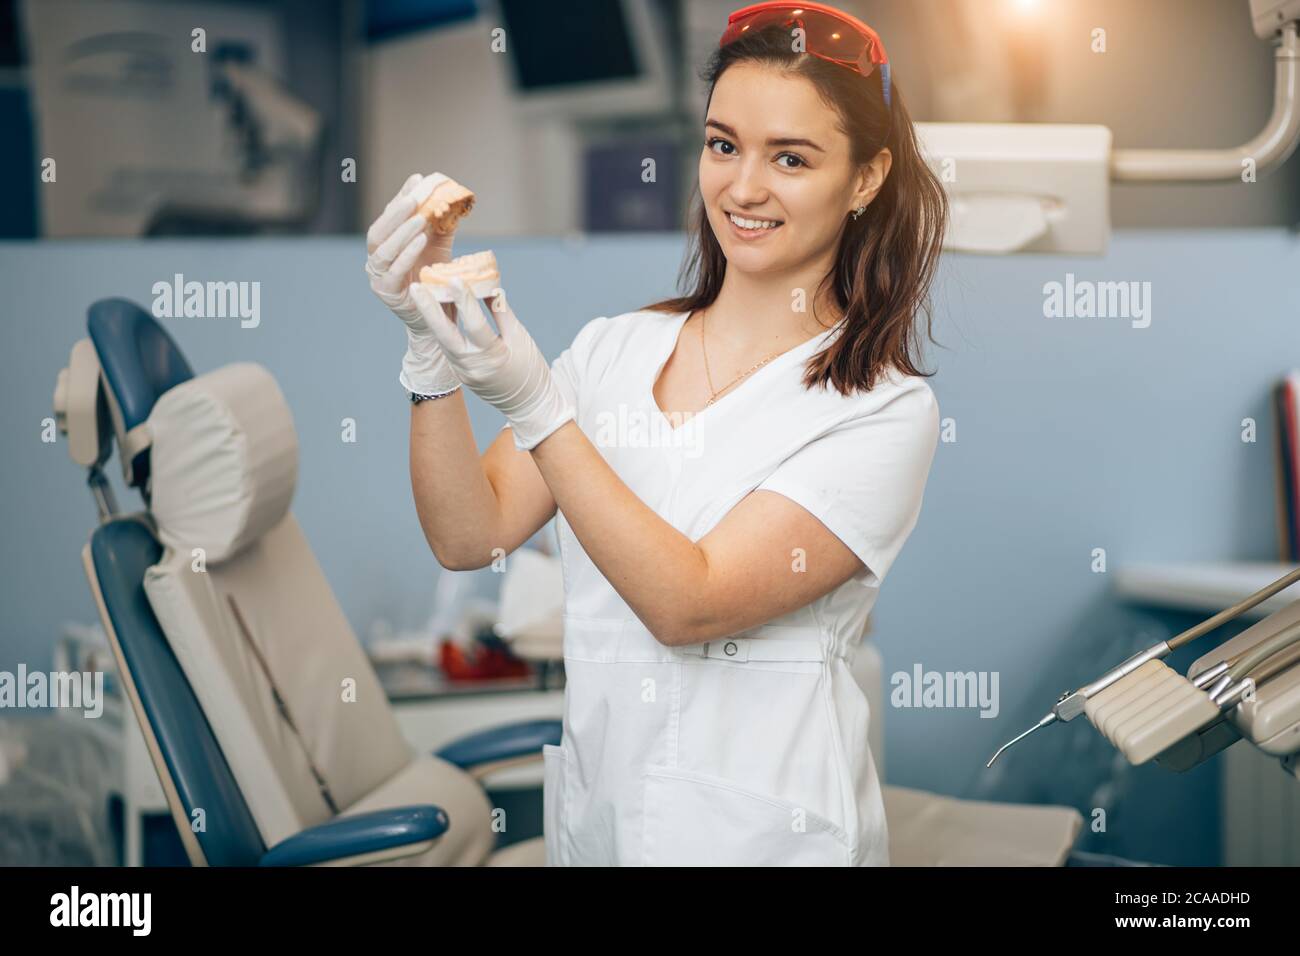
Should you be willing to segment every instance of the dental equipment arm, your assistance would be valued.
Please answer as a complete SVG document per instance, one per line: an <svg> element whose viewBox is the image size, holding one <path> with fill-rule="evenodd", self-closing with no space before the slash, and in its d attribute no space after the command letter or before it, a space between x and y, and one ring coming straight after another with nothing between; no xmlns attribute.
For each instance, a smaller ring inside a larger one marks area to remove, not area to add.
<svg viewBox="0 0 1300 956"><path fill-rule="evenodd" d="M1088 701L1150 661L1162 659L1178 648L1204 635L1300 580L1300 567L1234 605L1167 641L1163 641L1131 657L1096 680L1073 691L1067 691L1038 723L997 750L985 767L991 767L998 757L1013 744L1039 729L1057 721L1067 722L1084 713ZM1242 679L1250 670L1276 654L1300 642L1300 626L1285 629L1255 648L1242 654L1237 662L1223 662L1197 678L1193 683L1201 689L1212 682L1210 698L1223 709L1239 701L1246 688L1254 684ZM1286 664L1269 660L1274 673Z"/></svg>
<svg viewBox="0 0 1300 956"><path fill-rule="evenodd" d="M1293 18L1276 29L1278 44L1275 50L1273 110L1265 127L1249 141L1236 147L1219 149L1114 149L1111 160L1111 179L1117 182L1145 181L1150 182L1240 181L1245 163L1252 163L1258 172L1278 167L1290 157L1300 141L1300 43L1297 38L1298 22ZM1298 5L1291 16L1300 11Z"/></svg>
<svg viewBox="0 0 1300 956"><path fill-rule="evenodd" d="M1300 624L1293 624L1240 655L1235 660L1225 661L1228 666L1209 688L1208 693L1214 702L1225 708L1238 702L1249 689L1286 666L1286 662L1299 649L1294 645L1300 645Z"/></svg>

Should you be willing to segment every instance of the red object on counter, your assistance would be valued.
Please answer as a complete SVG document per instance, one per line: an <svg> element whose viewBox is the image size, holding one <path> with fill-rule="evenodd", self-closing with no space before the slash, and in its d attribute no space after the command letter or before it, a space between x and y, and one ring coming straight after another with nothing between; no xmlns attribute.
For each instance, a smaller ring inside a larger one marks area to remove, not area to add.
<svg viewBox="0 0 1300 956"><path fill-rule="evenodd" d="M476 643L471 653L467 655L456 642L444 638L439 647L439 665L449 680L480 680L498 678L529 676L531 669L527 662L513 655L506 648Z"/></svg>

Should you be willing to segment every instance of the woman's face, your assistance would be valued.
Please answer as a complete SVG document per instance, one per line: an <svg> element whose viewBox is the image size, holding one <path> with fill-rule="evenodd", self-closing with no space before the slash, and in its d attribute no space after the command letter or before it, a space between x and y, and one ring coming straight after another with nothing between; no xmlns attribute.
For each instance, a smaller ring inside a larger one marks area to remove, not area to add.
<svg viewBox="0 0 1300 956"><path fill-rule="evenodd" d="M849 137L840 130L838 114L821 99L811 81L754 63L740 63L726 70L715 85L704 129L705 143L699 165L699 184L708 219L730 267L749 273L786 272L833 253L848 213L872 198L889 167L887 158L862 170L851 165Z"/></svg>

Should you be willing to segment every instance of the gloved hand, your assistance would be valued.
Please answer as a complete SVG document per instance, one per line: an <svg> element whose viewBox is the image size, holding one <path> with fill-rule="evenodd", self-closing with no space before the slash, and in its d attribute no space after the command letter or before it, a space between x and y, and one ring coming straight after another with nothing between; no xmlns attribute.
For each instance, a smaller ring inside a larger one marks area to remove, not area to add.
<svg viewBox="0 0 1300 956"><path fill-rule="evenodd" d="M404 323L408 334L408 347L398 380L408 391L431 395L444 394L459 388L461 383L438 346L438 342L410 294L411 285L418 284L418 272L424 266L452 260L453 234L431 236L427 222L415 212L437 185L448 178L439 172L425 176L417 173L411 175L367 232L368 257L366 267L372 290Z"/></svg>
<svg viewBox="0 0 1300 956"><path fill-rule="evenodd" d="M462 279L452 278L449 283L450 297L467 333L462 335L454 318L449 318L429 288L417 283L411 293L458 378L475 393L502 412L512 427L516 447L527 452L576 415L571 402L558 386L543 355L510 308L503 293L498 289L491 308L501 335L493 331L477 299Z"/></svg>

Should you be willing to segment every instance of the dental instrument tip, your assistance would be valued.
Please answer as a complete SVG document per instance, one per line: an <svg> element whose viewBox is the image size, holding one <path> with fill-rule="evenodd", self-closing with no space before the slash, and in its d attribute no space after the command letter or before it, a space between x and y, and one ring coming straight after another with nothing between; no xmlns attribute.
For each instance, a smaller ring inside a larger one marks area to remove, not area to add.
<svg viewBox="0 0 1300 956"><path fill-rule="evenodd" d="M1057 720L1057 714L1053 711L1044 716L1039 722L998 749L990 760L986 765L986 769L992 766L995 760L1006 750L1014 744L1035 731Z"/></svg>

